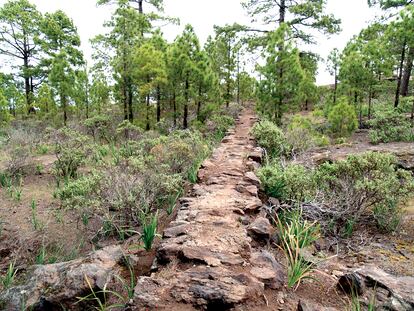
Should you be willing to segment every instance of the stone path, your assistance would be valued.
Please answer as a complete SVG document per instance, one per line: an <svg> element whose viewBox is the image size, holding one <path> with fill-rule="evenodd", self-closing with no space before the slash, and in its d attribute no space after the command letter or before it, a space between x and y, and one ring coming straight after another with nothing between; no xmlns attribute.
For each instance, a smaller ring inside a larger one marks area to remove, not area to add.
<svg viewBox="0 0 414 311"><path fill-rule="evenodd" d="M247 108L240 117L234 129L229 132L210 159L205 161L199 173L199 183L193 187L193 196L181 199L181 205L178 211L176 220L165 230L161 244L157 251L158 271L149 277L139 277L135 288L134 305L135 310L152 309L190 310L195 307L216 310L227 309L249 301L261 300L265 287L278 288L283 285L283 269L270 253L265 251L255 251L252 247L252 238L267 239L272 233L272 228L266 218L260 216L259 210L263 203L257 197L259 182L253 171L261 157L260 149L256 149L249 132L256 119L252 111Z"/></svg>

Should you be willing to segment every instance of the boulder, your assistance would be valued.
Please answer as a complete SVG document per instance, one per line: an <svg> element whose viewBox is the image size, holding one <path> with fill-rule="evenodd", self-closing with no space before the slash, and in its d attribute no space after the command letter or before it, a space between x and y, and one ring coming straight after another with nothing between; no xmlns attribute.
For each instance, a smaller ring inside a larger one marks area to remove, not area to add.
<svg viewBox="0 0 414 311"><path fill-rule="evenodd" d="M414 310L414 277L410 276L394 276L375 266L365 266L351 273L346 274L339 279L338 287L348 293L349 293L351 288L358 291L359 296L364 296L368 299L371 299L375 294L376 305L378 309L383 310L403 311L404 310Z"/></svg>
<svg viewBox="0 0 414 311"><path fill-rule="evenodd" d="M124 256L120 246L111 246L92 253L85 257L66 262L37 266L31 277L26 284L9 289L0 295L0 301L6 302L7 310L21 310L23 303L28 309L45 310L49 310L55 307L64 306L71 307L71 311L77 308L72 308L73 303L77 301L77 298L86 294L90 291L90 287L97 291L101 290L114 276L119 273Z"/></svg>
<svg viewBox="0 0 414 311"><path fill-rule="evenodd" d="M248 200L247 199L243 208L244 211L250 213L256 213L262 206L263 205L261 200L260 199L256 197L252 197L252 198Z"/></svg>
<svg viewBox="0 0 414 311"><path fill-rule="evenodd" d="M263 284L247 274L235 272L222 267L195 266L176 275L167 285L157 278L139 277L134 294L134 310L143 310L149 308L161 308L168 303L171 299L209 310L223 310L230 309L236 305L244 302L250 299L256 299L263 293L264 289Z"/></svg>
<svg viewBox="0 0 414 311"><path fill-rule="evenodd" d="M246 172L244 175L244 179L248 182L258 187L260 187L260 185L261 183L259 178L252 172Z"/></svg>
<svg viewBox="0 0 414 311"><path fill-rule="evenodd" d="M265 239L269 239L272 234L273 230L273 228L270 223L268 219L263 217L258 217L248 226L247 230L249 235L255 239L260 240Z"/></svg>
<svg viewBox="0 0 414 311"><path fill-rule="evenodd" d="M248 155L248 159L252 160L253 161L258 163L262 163L263 156L263 152L262 148L258 147L257 147Z"/></svg>
<svg viewBox="0 0 414 311"><path fill-rule="evenodd" d="M252 275L265 284L266 287L273 289L278 289L284 286L284 280L285 270L280 263L278 263L272 254L265 250L261 250L263 251L252 253L250 261L253 266L250 271Z"/></svg>

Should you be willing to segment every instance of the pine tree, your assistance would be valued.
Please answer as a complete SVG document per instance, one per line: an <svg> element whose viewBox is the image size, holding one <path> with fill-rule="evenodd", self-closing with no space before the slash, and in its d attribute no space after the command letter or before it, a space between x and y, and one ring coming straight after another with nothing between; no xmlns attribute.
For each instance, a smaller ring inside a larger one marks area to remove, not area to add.
<svg viewBox="0 0 414 311"><path fill-rule="evenodd" d="M43 61L44 68L46 68L51 86L55 89L59 97L59 102L63 112L63 122L66 127L69 100L74 97L74 87L77 76L76 72L84 64L83 55L79 48L80 46L80 39L72 20L62 11L58 11L54 13L47 13L41 27L43 35L40 42L44 52L49 57Z"/></svg>
<svg viewBox="0 0 414 311"><path fill-rule="evenodd" d="M261 75L257 90L259 101L259 106L263 113L267 114L280 124L283 112L295 109L298 105L301 99L300 92L300 86L303 80L303 72L300 61L299 53L298 49L294 47L292 40L290 39L290 32L286 24L282 24L276 31L270 34L269 41L265 54L266 58L266 64L258 69Z"/></svg>
<svg viewBox="0 0 414 311"><path fill-rule="evenodd" d="M39 76L40 72L37 66L37 59L39 52L38 46L36 44L35 39L39 34L39 25L42 18L41 14L37 11L36 7L26 0L13 0L5 3L0 10L0 53L14 60L12 62L19 62L18 74L24 81L25 96L27 111L29 113L33 111L32 104L34 96L34 91L37 84L36 80Z"/></svg>

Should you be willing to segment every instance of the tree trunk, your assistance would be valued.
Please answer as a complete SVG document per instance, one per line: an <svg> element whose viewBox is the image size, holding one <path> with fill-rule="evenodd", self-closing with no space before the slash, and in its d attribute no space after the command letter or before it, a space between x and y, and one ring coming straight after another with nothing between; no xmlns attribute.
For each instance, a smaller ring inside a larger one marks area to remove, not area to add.
<svg viewBox="0 0 414 311"><path fill-rule="evenodd" d="M157 107L156 118L157 122L160 122L161 112L161 93L159 85L157 88Z"/></svg>
<svg viewBox="0 0 414 311"><path fill-rule="evenodd" d="M285 22L286 5L286 0L282 0L280 1L279 12L279 25Z"/></svg>
<svg viewBox="0 0 414 311"><path fill-rule="evenodd" d="M410 46L408 50L407 60L405 64L403 77L402 78L400 95L405 97L408 96L408 91L411 74L413 65L414 55L414 46Z"/></svg>
<svg viewBox="0 0 414 311"><path fill-rule="evenodd" d="M27 109L27 113L30 114L33 110L31 106L31 90L30 77L26 75L29 68L29 63L28 56L25 52L24 55L24 70L25 90L26 103Z"/></svg>
<svg viewBox="0 0 414 311"><path fill-rule="evenodd" d="M124 78L123 92L123 104L124 116L124 120L128 120L128 100L127 96L126 83Z"/></svg>
<svg viewBox="0 0 414 311"><path fill-rule="evenodd" d="M240 51L238 51L237 54L237 104L241 105L240 104Z"/></svg>
<svg viewBox="0 0 414 311"><path fill-rule="evenodd" d="M371 120L372 100L372 84L370 84L369 91L368 97L369 95L368 102L368 120Z"/></svg>
<svg viewBox="0 0 414 311"><path fill-rule="evenodd" d="M133 93L132 86L129 81L128 90L128 119L132 124L134 120L133 111Z"/></svg>
<svg viewBox="0 0 414 311"><path fill-rule="evenodd" d="M143 14L143 0L138 0L138 10L140 14Z"/></svg>
<svg viewBox="0 0 414 311"><path fill-rule="evenodd" d="M188 128L188 109L189 91L189 74L187 73L185 84L185 100L184 107L183 124L183 128L186 129Z"/></svg>
<svg viewBox="0 0 414 311"><path fill-rule="evenodd" d="M61 101L63 112L63 116L64 126L68 125L67 124L67 108L66 97L62 92L60 96L61 97Z"/></svg>
<svg viewBox="0 0 414 311"><path fill-rule="evenodd" d="M150 129L149 113L150 103L150 95L149 93L146 97L146 130L149 131Z"/></svg>
<svg viewBox="0 0 414 311"><path fill-rule="evenodd" d="M173 99L172 97L173 105L173 119L174 129L177 125L177 111L176 98L176 94L174 90L173 95Z"/></svg>
<svg viewBox="0 0 414 311"><path fill-rule="evenodd" d="M200 120L201 104L201 102L202 88L200 83L198 92L197 109L197 120Z"/></svg>
<svg viewBox="0 0 414 311"><path fill-rule="evenodd" d="M231 66L231 50L230 39L228 39L227 52L228 67L227 70L227 83L226 102L226 107L229 107L230 97L230 84L231 74L230 70Z"/></svg>
<svg viewBox="0 0 414 311"><path fill-rule="evenodd" d="M336 104L337 90L337 81L338 83L337 74L337 70L335 67L334 78L334 95L333 102L334 106Z"/></svg>
<svg viewBox="0 0 414 311"><path fill-rule="evenodd" d="M411 114L411 118L410 116L411 119L412 127L414 127L414 99L413 102Z"/></svg>
<svg viewBox="0 0 414 311"><path fill-rule="evenodd" d="M394 107L397 108L399 104L399 99L401 84L403 69L404 62L405 58L406 42L406 39L404 39L403 47L402 47L400 63L398 77L397 81L397 85L395 97Z"/></svg>

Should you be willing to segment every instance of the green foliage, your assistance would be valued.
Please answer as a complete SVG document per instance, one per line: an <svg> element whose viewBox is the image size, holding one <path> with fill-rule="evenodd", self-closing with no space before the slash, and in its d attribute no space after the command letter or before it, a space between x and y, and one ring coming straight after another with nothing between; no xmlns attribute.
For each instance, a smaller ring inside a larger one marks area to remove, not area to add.
<svg viewBox="0 0 414 311"><path fill-rule="evenodd" d="M149 216L144 216L144 219L141 221L142 225L142 234L141 238L144 244L144 249L148 251L150 251L154 240L157 235L158 215L158 213L154 213L156 214Z"/></svg>
<svg viewBox="0 0 414 311"><path fill-rule="evenodd" d="M304 116L297 114L292 117L289 123L285 134L286 140L293 155L298 154L307 150L315 146L325 146L329 145L329 138L321 134L318 130L319 124L316 119L312 116Z"/></svg>
<svg viewBox="0 0 414 311"><path fill-rule="evenodd" d="M119 124L116 130L117 134L122 134L122 135L127 141L130 140L136 140L143 134L143 130L139 127L133 124L128 120L125 120Z"/></svg>
<svg viewBox="0 0 414 311"><path fill-rule="evenodd" d="M281 129L271 121L264 120L255 124L251 131L256 140L261 147L265 148L269 155L273 157L277 157L282 155L287 152L287 147L286 140L283 133Z"/></svg>
<svg viewBox="0 0 414 311"><path fill-rule="evenodd" d="M280 236L281 243L281 247L285 253L288 263L288 287L297 289L301 282L305 279L310 278L310 275L313 270L313 264L309 263L301 256L300 251L301 249L310 245L319 238L319 227L314 223L303 220L301 212L295 211L284 217L283 221L278 217L276 222Z"/></svg>
<svg viewBox="0 0 414 311"><path fill-rule="evenodd" d="M325 202L330 202L331 208L326 214L332 213L332 217L341 222L353 221L358 222L368 213L381 229L386 230L392 230L396 228L401 210L397 205L410 195L414 188L414 182L410 173L396 168L396 159L393 155L373 152L369 152L359 155L349 155L346 160L342 160L332 163L325 163L320 166L316 173L316 177L318 188L323 194Z"/></svg>
<svg viewBox="0 0 414 311"><path fill-rule="evenodd" d="M271 33L267 42L266 52L266 64L258 69L262 76L257 86L258 110L271 119L280 124L283 113L297 109L301 99L301 86L304 73L300 63L299 50L295 48L291 38L287 24L282 24L276 31Z"/></svg>
<svg viewBox="0 0 414 311"><path fill-rule="evenodd" d="M0 280L3 287L3 289L7 289L11 287L11 286L14 282L18 269L16 269L14 263L11 262L8 267L7 271L6 271L5 275L0 277Z"/></svg>
<svg viewBox="0 0 414 311"><path fill-rule="evenodd" d="M227 131L230 127L234 125L234 120L232 117L222 114L215 114L209 118L208 123L208 127L209 133L207 134L212 134L214 139L217 141L221 140L225 135Z"/></svg>
<svg viewBox="0 0 414 311"><path fill-rule="evenodd" d="M80 45L80 39L73 21L64 12L59 10L53 13L46 13L42 20L40 28L43 34L39 39L40 46L47 57L43 59L42 65L47 67L48 77L51 85L59 96L59 103L63 113L63 122L66 127L69 102L69 98L75 98L75 88L78 76L76 72L84 62L82 53L79 49Z"/></svg>
<svg viewBox="0 0 414 311"><path fill-rule="evenodd" d="M396 141L405 141L407 142L414 141L414 129L405 115L390 107L383 110L379 110L375 111L373 119L369 121L370 130L369 135L370 140L373 144L393 142Z"/></svg>
<svg viewBox="0 0 414 311"><path fill-rule="evenodd" d="M322 0L310 1L280 1L266 0L262 1L258 0L243 0L242 4L252 18L256 20L260 20L264 23L273 25L275 21L284 22L292 28L293 32L293 37L301 39L306 43L313 42L313 36L311 30L315 29L325 34L332 34L340 31L340 19L336 19L333 15L325 13L326 2ZM286 15L281 17L279 13L282 8Z"/></svg>
<svg viewBox="0 0 414 311"><path fill-rule="evenodd" d="M402 208L397 204L401 204L395 200L396 199L392 199L379 204L376 204L372 211L375 220L379 229L384 232L393 232L397 230L401 222L403 212Z"/></svg>
<svg viewBox="0 0 414 311"><path fill-rule="evenodd" d="M94 140L104 140L107 142L111 141L110 140L111 120L108 115L96 115L84 121L84 125L87 129L89 134L93 136Z"/></svg>
<svg viewBox="0 0 414 311"><path fill-rule="evenodd" d="M262 167L258 170L258 177L260 178L266 193L270 196L286 201L293 201L302 202L311 199L315 192L315 185L313 177L313 172L304 168L304 167L298 164L290 164L284 168L276 162Z"/></svg>
<svg viewBox="0 0 414 311"><path fill-rule="evenodd" d="M55 166L56 176L64 178L76 178L78 168L83 164L86 158L89 153L88 138L80 133L67 127L65 127L52 133L52 139L55 145L55 155L57 159L54 165Z"/></svg>
<svg viewBox="0 0 414 311"><path fill-rule="evenodd" d="M331 110L328 115L328 120L330 127L330 129L335 136L341 137L345 137L349 136L357 129L358 125L357 117L355 111L354 107L346 102L345 100L341 99L337 105L333 106Z"/></svg>
<svg viewBox="0 0 414 311"><path fill-rule="evenodd" d="M121 309L125 307L126 303L126 299L122 295L117 292L113 291L107 289L107 282L103 287L103 289L98 291L92 287L91 282L85 273L85 280L88 285L89 289L91 293L85 296L81 297L77 297L78 301L74 304L81 304L85 303L88 307L89 306L93 305L95 310L100 311L107 311L117 309ZM123 303L118 303L110 304L110 297L114 297Z"/></svg>
<svg viewBox="0 0 414 311"><path fill-rule="evenodd" d="M38 217L37 210L37 205L34 199L33 199L31 203L31 222L33 226L34 230L43 230L44 225L43 224L39 219Z"/></svg>
<svg viewBox="0 0 414 311"><path fill-rule="evenodd" d="M90 175L82 176L77 179L70 181L66 183L60 188L55 191L55 196L68 205L73 205L77 201L83 202L82 198L87 197L92 194L92 192L96 190L102 177L100 174L95 173Z"/></svg>

